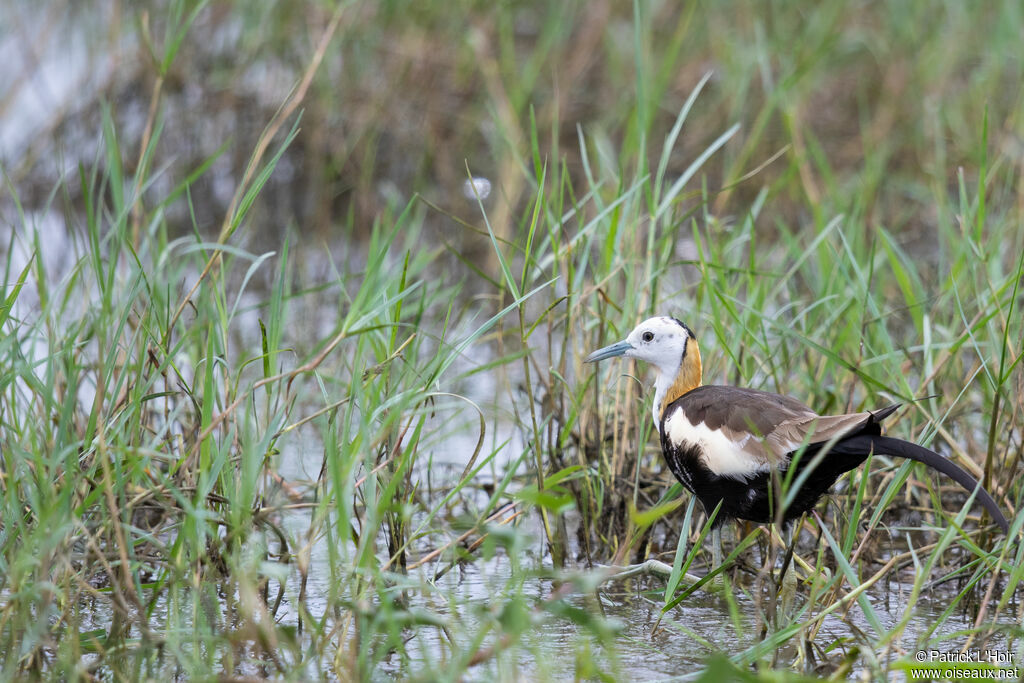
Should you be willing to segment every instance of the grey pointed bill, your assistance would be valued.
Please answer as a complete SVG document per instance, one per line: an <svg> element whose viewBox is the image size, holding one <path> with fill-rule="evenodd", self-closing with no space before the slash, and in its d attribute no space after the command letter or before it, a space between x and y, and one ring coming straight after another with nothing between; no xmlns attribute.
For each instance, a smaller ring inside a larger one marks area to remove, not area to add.
<svg viewBox="0 0 1024 683"><path fill-rule="evenodd" d="M635 347L627 341L621 341L602 348L595 351L585 358L583 362L591 363L610 358L624 355L628 351Z"/></svg>

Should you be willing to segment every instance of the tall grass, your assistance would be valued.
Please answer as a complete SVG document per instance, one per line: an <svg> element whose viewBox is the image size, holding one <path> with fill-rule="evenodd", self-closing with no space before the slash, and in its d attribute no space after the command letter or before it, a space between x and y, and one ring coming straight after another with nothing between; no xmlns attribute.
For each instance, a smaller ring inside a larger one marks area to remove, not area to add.
<svg viewBox="0 0 1024 683"><path fill-rule="evenodd" d="M566 58L581 6L553 9L525 59L515 50L521 27L512 8L498 9L471 45L494 134L496 197L463 204L425 194L378 201L374 188L385 143L353 149L358 199L329 221L345 240L314 243L296 226L265 252L257 229L298 146L312 163L329 100L321 63L416 29L388 2L373 11L343 5L317 23L296 86L249 149L212 237L196 196L221 168L221 148L182 172L161 167L168 87L206 10L178 4L156 21L155 74L144 135L127 142L112 109L101 115L96 155L50 188L45 203L25 211L17 176L4 164L10 229L0 312L0 646L3 678L399 677L429 679L625 678L662 636L696 645L670 674L710 661L707 676L750 666L883 677L908 665L914 647L1010 646L1019 636L1020 549L983 531L965 496L912 465L873 457L797 535L796 558L784 559L763 527L735 528L724 567L710 568L702 545L708 523L664 469L645 400L645 369L622 364L598 371L580 362L587 351L620 338L641 318L660 312L686 319L701 339L707 382L744 384L795 395L821 411L854 410L900 400L906 405L891 432L943 451L977 476L1014 512L1019 506L1023 258L1018 167L1004 140L1020 124L1009 116L997 126L969 93L949 111L931 108L912 141L899 138L902 97L942 82L963 62L921 59L914 78L891 75L863 108L886 111L861 133L863 166L832 166L844 155L810 112L815 84L864 49L903 54L897 44L876 45L839 3L781 9L770 21L727 7L754 39L721 30L722 13L690 9L678 14L643 2L577 32L618 37L602 56L617 86L632 88L601 123L577 127L540 83L546 61ZM622 583L662 617L640 632L604 610L619 598L601 565L648 561L665 560L669 579ZM925 630L912 622L928 590L947 582L946 610ZM49 211L66 218L60 261L35 218ZM915 35L920 11L891 9L886 36ZM729 635L694 621L688 608L706 594ZM875 601L892 587L905 616L891 619ZM689 584L683 574L704 567L725 583ZM715 61L722 73L693 71L691 49ZM801 580L794 590L772 571L791 562ZM964 86L989 92L992 65ZM950 5L939 22L948 36L962 10ZM937 40L923 44L925 57L946 54ZM906 168L915 153L926 157L925 172ZM951 180L944 175L953 158L964 165ZM615 33L614 21L628 21L628 40ZM893 209L901 198L924 215ZM451 238L453 224L475 237Z"/></svg>

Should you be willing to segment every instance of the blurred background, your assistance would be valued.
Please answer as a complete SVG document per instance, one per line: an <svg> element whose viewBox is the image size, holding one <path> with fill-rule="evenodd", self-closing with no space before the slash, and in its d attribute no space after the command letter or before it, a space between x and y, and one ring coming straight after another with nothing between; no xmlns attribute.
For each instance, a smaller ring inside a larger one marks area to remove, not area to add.
<svg viewBox="0 0 1024 683"><path fill-rule="evenodd" d="M853 478L828 509L844 534L841 552L803 534L817 576L838 576L826 612L813 585L796 629L772 616L768 631L757 588L733 606L698 594L671 612L675 584L579 589L593 604L561 592L581 568L612 561L693 560L702 546L651 429L642 366L582 364L585 353L618 339L652 312L683 315L701 338L706 379L789 393L824 412L907 404L893 433L929 444L965 464L998 498L1020 508L1024 387L1020 350L1024 232L1024 3L944 1L500 1L150 0L83 2L0 0L0 259L5 263L0 322L0 551L0 650L27 653L1 671L110 672L108 678L208 677L215 664L232 673L360 680L379 663L400 680L525 680L669 675L690 674L709 652L725 652L746 668L799 662L814 673L866 669L884 681L892 658L986 625L958 601L985 589L994 628L1015 634L1020 574L993 593L999 564L970 537L926 571L906 537L931 543L960 499L906 482L910 468L876 463L870 487ZM150 600L125 627L94 605L117 580L100 548L78 565L85 539L107 549L149 549L153 559L122 583L124 600ZM154 543L148 531L124 539L95 482L109 483L140 516L151 497L161 505L150 519L184 546ZM849 617L833 555L852 556L877 592ZM235 539L262 538L280 553L251 553ZM231 663L241 641L251 641L253 662ZM253 599L240 620L230 598L236 591ZM322 632L301 630L307 615L326 615ZM281 588L269 619L268 576ZM962 582L948 594L932 591L950 576ZM735 570L739 582L761 574L752 564ZM169 640L146 640L150 623Z"/></svg>
<svg viewBox="0 0 1024 683"><path fill-rule="evenodd" d="M638 2L383 2L344 2L338 26L302 104L298 132L257 201L245 239L277 243L287 230L320 244L362 239L382 211L397 210L418 194L431 204L424 224L458 251L489 254L489 240L453 218L476 223L481 215L467 177L481 177L491 192L482 200L494 226L518 221L533 197L531 150L581 180L581 136L610 164L656 163L664 139L684 102L704 75L711 74L670 159L668 174L678 173L734 122L742 128L704 168L713 211L726 218L765 187L770 194L758 228L769 231L780 220L793 228L826 215L854 214L897 233L926 260L937 220L935 195L957 195L957 168L978 169L985 116L992 165L1010 166L1018 182L990 204L1020 211L1024 138L1021 104L1024 61L1024 10L1019 2ZM53 196L60 179L106 161L100 135L107 110L126 160L138 159L152 103L158 98L159 143L147 163L156 170L146 195L159 198L212 158L212 168L190 187L193 212L173 204L166 218L176 231L215 235L259 134L299 82L335 10L329 3L312 1L70 3L5 0L0 25L0 164L24 212L55 211L68 226L77 224L75 182ZM161 56L175 40L184 41L164 74ZM10 191L1 194L7 228L13 223Z"/></svg>

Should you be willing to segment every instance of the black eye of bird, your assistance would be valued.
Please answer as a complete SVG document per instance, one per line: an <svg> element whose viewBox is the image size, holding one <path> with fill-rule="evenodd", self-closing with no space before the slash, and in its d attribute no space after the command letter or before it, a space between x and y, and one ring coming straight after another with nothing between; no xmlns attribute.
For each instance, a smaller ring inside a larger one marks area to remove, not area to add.
<svg viewBox="0 0 1024 683"><path fill-rule="evenodd" d="M654 336L653 332L647 331L642 334L642 340L645 342L649 342L653 340Z"/></svg>

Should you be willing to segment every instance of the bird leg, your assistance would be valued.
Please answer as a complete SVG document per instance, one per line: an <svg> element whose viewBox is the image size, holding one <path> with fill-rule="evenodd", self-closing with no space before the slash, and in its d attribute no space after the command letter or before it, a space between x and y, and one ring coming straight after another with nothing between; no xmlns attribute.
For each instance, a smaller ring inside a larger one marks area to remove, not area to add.
<svg viewBox="0 0 1024 683"><path fill-rule="evenodd" d="M796 594L797 584L796 568L792 566L794 559L798 559L795 550L795 541L798 536L793 526L785 530L788 537L783 546L786 552L781 569L782 574L780 578L781 583L780 600L783 614L789 614ZM802 525L802 517L796 526Z"/></svg>
<svg viewBox="0 0 1024 683"><path fill-rule="evenodd" d="M716 569L721 567L723 563L723 558L721 532L721 527L717 526L712 529L712 569Z"/></svg>

